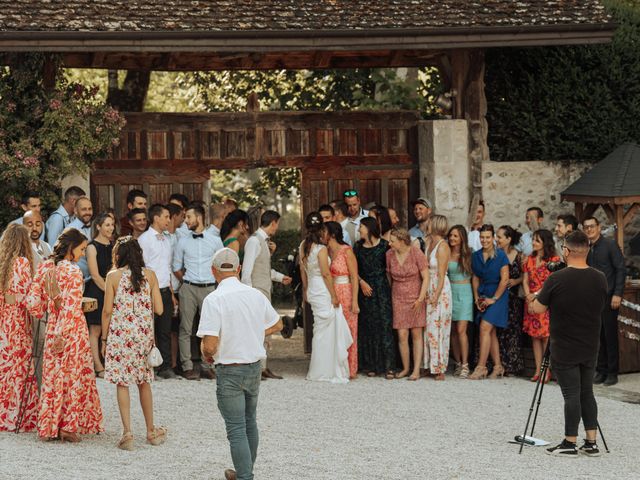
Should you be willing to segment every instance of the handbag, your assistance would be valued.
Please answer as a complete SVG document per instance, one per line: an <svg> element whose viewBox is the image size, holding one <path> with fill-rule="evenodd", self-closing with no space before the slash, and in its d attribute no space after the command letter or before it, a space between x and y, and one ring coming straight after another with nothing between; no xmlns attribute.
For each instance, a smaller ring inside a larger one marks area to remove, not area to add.
<svg viewBox="0 0 640 480"><path fill-rule="evenodd" d="M161 354L158 348L154 345L150 351L147 357L147 361L149 366L152 367L158 367L163 363L163 359Z"/></svg>

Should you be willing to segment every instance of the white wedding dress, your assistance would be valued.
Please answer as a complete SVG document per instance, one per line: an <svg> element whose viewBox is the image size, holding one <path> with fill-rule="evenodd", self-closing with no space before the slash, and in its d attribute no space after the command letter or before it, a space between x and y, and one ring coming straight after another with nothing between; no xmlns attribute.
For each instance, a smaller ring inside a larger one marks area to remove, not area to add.
<svg viewBox="0 0 640 480"><path fill-rule="evenodd" d="M312 351L307 380L337 383L348 383L349 379L348 350L353 341L347 322L340 307L334 308L331 301L331 297L322 277L318 261L318 252L326 246L314 244L304 265L308 283L306 293L308 303L311 305L314 317ZM302 258L302 251L299 256Z"/></svg>

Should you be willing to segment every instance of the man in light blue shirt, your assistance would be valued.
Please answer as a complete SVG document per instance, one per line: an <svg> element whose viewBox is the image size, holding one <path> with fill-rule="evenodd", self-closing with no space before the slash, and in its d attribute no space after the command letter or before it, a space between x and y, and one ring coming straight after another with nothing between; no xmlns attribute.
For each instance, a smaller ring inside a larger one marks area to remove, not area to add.
<svg viewBox="0 0 640 480"><path fill-rule="evenodd" d="M195 316L200 314L203 301L215 288L215 279L210 267L214 254L223 247L221 239L205 229L205 212L203 206L196 204L192 204L187 207L185 218L185 222L191 233L186 236L179 238L174 252L172 268L174 275L183 282L179 291L180 323L178 340L179 344L180 360L184 377L189 380L197 380L201 377L213 379L214 375L210 365L202 362L200 376L194 368L191 352L191 343L193 331L193 323Z"/></svg>
<svg viewBox="0 0 640 480"><path fill-rule="evenodd" d="M421 197L411 202L412 209L417 222L409 231L412 240L419 238L425 239L428 235L428 225L433 211L431 202L427 199Z"/></svg>
<svg viewBox="0 0 640 480"><path fill-rule="evenodd" d="M76 218L68 225L68 228L74 228L82 232L90 243L92 239L92 231L91 224L93 213L92 202L88 197L82 196L77 199L75 203L75 214ZM83 274L85 284L90 278L91 279L86 258L84 255L77 263Z"/></svg>
<svg viewBox="0 0 640 480"><path fill-rule="evenodd" d="M538 207L532 207L526 210L525 222L530 231L523 234L520 241L516 247L516 249L526 256L532 255L533 247L532 243L533 237L533 233L537 230L541 228L544 217L543 211Z"/></svg>
<svg viewBox="0 0 640 480"><path fill-rule="evenodd" d="M41 202L40 193L33 191L28 191L23 194L21 201L21 207L25 215L28 212L41 212ZM23 225L23 216L22 216L12 221L11 223ZM43 227L39 239L44 242L45 239L45 232Z"/></svg>
<svg viewBox="0 0 640 480"><path fill-rule="evenodd" d="M57 210L52 213L46 223L46 238L49 245L54 246L58 238L64 229L69 226L69 225L74 218L73 216L76 202L78 198L86 195L83 189L76 186L72 186L65 191L63 201Z"/></svg>

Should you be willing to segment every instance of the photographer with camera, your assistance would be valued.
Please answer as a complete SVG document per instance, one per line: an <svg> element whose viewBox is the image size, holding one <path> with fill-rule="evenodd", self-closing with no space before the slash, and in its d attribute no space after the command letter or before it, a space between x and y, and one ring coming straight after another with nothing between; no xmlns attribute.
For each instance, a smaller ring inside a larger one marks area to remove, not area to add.
<svg viewBox="0 0 640 480"><path fill-rule="evenodd" d="M562 248L567 267L552 274L547 280L531 306L535 314L550 310L550 342L551 362L564 398L565 428L565 439L558 445L546 450L547 454L563 457L574 457L580 453L590 456L599 456L600 452L596 443L597 422L597 406L593 391L593 381L599 345L601 322L601 316L607 296L607 281L603 273L587 265L587 256L589 252L589 240L583 232L576 231L566 237ZM585 443L578 450L576 443L580 417L583 422L586 433Z"/></svg>

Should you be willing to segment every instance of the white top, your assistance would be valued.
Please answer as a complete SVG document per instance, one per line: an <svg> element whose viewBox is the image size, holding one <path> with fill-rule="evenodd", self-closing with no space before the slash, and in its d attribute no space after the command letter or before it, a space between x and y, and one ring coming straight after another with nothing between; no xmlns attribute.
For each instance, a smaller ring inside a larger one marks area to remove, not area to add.
<svg viewBox="0 0 640 480"><path fill-rule="evenodd" d="M483 248L480 242L480 234L479 230L472 230L470 229L468 236L468 244L472 251L474 252Z"/></svg>
<svg viewBox="0 0 640 480"><path fill-rule="evenodd" d="M240 282L237 277L228 277L220 282L216 290L208 295L205 299L202 306L199 328L197 333L197 337L212 336L220 337L219 344L214 359L216 364L253 363L266 358L264 344L265 330L275 325L279 320L279 316L265 296L259 291Z"/></svg>
<svg viewBox="0 0 640 480"><path fill-rule="evenodd" d="M260 252L260 240L251 235L245 244L244 255L241 274L241 282L249 286L252 286L252 280L251 278L255 262ZM280 273L273 269L271 269L271 280L279 283L283 282L284 274ZM268 236L262 228L259 228L255 234L268 241Z"/></svg>
<svg viewBox="0 0 640 480"><path fill-rule="evenodd" d="M148 227L150 228L137 239L143 252L143 257L146 267L154 271L157 277L160 289L170 287L172 255L173 250L170 237L163 233L157 231L152 227Z"/></svg>
<svg viewBox="0 0 640 480"><path fill-rule="evenodd" d="M34 267L34 271L38 269L39 264L47 258L52 254L52 250L51 246L47 243L41 240L37 242L30 241L33 253Z"/></svg>

